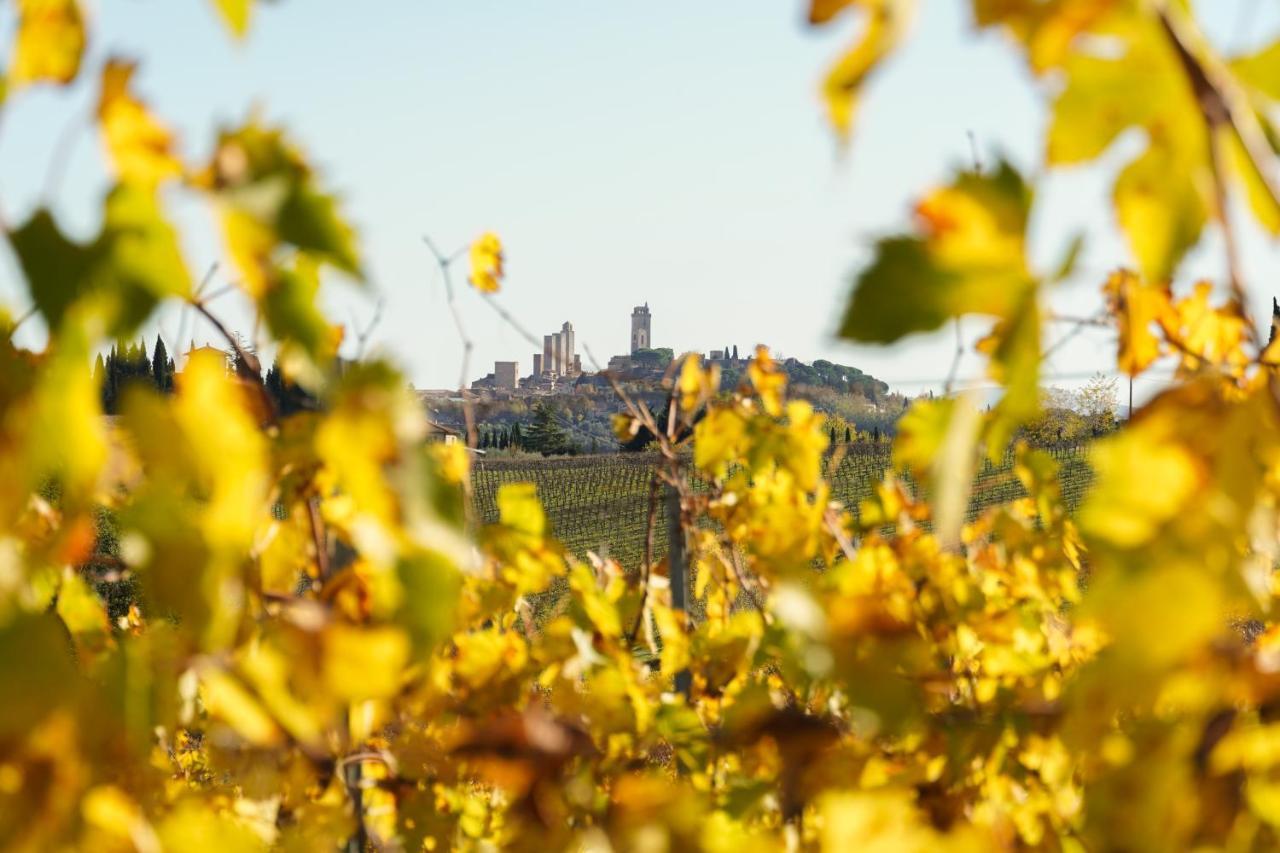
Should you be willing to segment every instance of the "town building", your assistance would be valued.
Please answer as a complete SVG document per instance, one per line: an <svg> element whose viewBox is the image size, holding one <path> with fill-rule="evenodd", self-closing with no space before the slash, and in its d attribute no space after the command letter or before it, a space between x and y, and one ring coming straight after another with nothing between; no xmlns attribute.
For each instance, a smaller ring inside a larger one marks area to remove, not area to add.
<svg viewBox="0 0 1280 853"><path fill-rule="evenodd" d="M634 355L638 350L651 348L652 342L650 322L652 318L647 302L642 306L634 307L631 317L631 347L630 352Z"/></svg>

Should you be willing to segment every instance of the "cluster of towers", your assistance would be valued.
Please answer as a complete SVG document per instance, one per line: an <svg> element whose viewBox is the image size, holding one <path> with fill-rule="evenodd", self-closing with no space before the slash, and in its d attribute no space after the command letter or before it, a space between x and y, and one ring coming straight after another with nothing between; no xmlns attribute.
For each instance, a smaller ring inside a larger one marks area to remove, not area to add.
<svg viewBox="0 0 1280 853"><path fill-rule="evenodd" d="M580 357L575 351L575 336L572 324L566 320L560 331L550 335L545 335L543 341L543 352L533 354L533 377L562 377L576 375L582 373Z"/></svg>

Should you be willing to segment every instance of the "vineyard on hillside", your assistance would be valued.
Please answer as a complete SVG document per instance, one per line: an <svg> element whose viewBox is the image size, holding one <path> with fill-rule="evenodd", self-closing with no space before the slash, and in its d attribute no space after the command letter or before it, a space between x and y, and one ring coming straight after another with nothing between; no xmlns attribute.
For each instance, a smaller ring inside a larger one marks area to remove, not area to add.
<svg viewBox="0 0 1280 853"><path fill-rule="evenodd" d="M473 506L477 522L490 523L498 521L497 490L506 483L534 482L552 530L568 551L582 558L588 551L615 558L629 570L639 565L643 558L648 519L649 485L659 454L614 454L538 459L482 459L473 468ZM847 451L827 458L827 465L838 464L829 474L834 499L855 510L892 466L890 443L846 445ZM970 501L970 513L1026 495L1013 470L1013 457L1011 453L997 466L985 461L977 471ZM1045 448L1059 463L1064 504L1071 510L1080 504L1092 479L1085 444L1071 443ZM656 558L666 554L667 532L660 508L654 524L654 552Z"/></svg>

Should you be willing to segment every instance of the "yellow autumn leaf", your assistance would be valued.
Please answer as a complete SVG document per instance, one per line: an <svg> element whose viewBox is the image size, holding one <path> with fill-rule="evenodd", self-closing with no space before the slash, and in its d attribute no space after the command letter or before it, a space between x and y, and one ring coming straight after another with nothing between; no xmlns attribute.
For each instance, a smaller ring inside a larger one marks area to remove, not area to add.
<svg viewBox="0 0 1280 853"><path fill-rule="evenodd" d="M782 401L787 382L786 375L771 357L767 347L759 344L756 348L754 357L748 366L747 373L753 387L766 413L773 417L781 416L782 409Z"/></svg>
<svg viewBox="0 0 1280 853"><path fill-rule="evenodd" d="M183 169L174 153L172 134L149 113L144 104L130 92L129 86L137 65L133 63L111 58L103 69L97 113L110 161L120 181L154 187L165 179L178 176Z"/></svg>
<svg viewBox="0 0 1280 853"><path fill-rule="evenodd" d="M836 62L828 71L822 83L822 92L831 124L842 139L847 139L851 133L863 86L868 78L905 37L914 17L916 0L851 0L847 2L831 2L827 0L815 0L811 10L811 21L816 24L827 23L840 9L856 7L864 11L862 31L859 38Z"/></svg>
<svg viewBox="0 0 1280 853"><path fill-rule="evenodd" d="M204 707L212 718L223 721L248 743L260 747L270 747L278 745L284 741L284 733L257 699L232 676L219 669L211 667L200 674L200 694Z"/></svg>
<svg viewBox="0 0 1280 853"><path fill-rule="evenodd" d="M1123 548L1141 545L1157 535L1162 527L1183 512L1188 501L1201 486L1200 470L1192 454L1171 436L1173 412L1163 411L1137 422L1124 431L1098 442L1092 451L1093 466L1098 473L1097 480L1078 514L1082 532Z"/></svg>
<svg viewBox="0 0 1280 853"><path fill-rule="evenodd" d="M1170 295L1167 287L1145 283L1132 271L1122 270L1111 274L1102 290L1118 325L1119 339L1117 366L1123 372L1136 377L1160 356L1160 342L1152 328L1167 316L1170 309Z"/></svg>
<svg viewBox="0 0 1280 853"><path fill-rule="evenodd" d="M1169 339L1177 342L1184 366L1192 371L1209 363L1238 373L1249 361L1249 356L1243 349L1249 337L1248 326L1232 303L1213 307L1208 300L1214 288L1210 282L1197 282L1190 295L1174 302L1172 309L1162 316L1161 325Z"/></svg>
<svg viewBox="0 0 1280 853"><path fill-rule="evenodd" d="M719 390L720 380L720 367L714 364L702 369L700 356L691 353L683 361L677 384L680 395L681 410L686 414L690 413Z"/></svg>
<svg viewBox="0 0 1280 853"><path fill-rule="evenodd" d="M1164 149L1153 146L1119 173L1114 189L1114 202L1118 219L1143 276L1149 281L1160 282L1169 280L1186 252L1197 243L1210 212L1198 181L1195 162L1178 159Z"/></svg>
<svg viewBox="0 0 1280 853"><path fill-rule="evenodd" d="M253 7L255 0L213 0L214 5L220 16L228 27L236 37L241 38L247 33Z"/></svg>
<svg viewBox="0 0 1280 853"><path fill-rule="evenodd" d="M390 698L400 689L404 669L409 660L410 644L407 635L397 627L364 627L336 624L329 627L324 634L324 676L330 693L346 701Z"/></svg>
<svg viewBox="0 0 1280 853"><path fill-rule="evenodd" d="M86 42L85 24L78 0L18 0L18 31L9 71L9 84L16 86L43 81L65 84L71 82L77 76Z"/></svg>
<svg viewBox="0 0 1280 853"><path fill-rule="evenodd" d="M487 231L471 244L469 251L470 267L470 283L479 291L485 293L497 292L500 288L504 273L504 258L502 244L497 235Z"/></svg>

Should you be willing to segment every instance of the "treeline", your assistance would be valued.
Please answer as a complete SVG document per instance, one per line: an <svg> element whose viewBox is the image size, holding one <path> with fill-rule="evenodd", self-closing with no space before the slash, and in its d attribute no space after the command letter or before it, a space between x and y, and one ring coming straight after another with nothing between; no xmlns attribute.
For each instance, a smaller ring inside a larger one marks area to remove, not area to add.
<svg viewBox="0 0 1280 853"><path fill-rule="evenodd" d="M114 345L106 355L98 354L93 369L94 381L99 390L103 411L111 416L117 414L127 388L136 387L148 388L160 394L170 394L175 386L176 362L169 354L163 340L157 336L152 352L148 354L146 341ZM304 411L317 411L321 408L318 399L308 391L285 377L278 364L273 364L263 378L264 387L279 413L285 416ZM242 376L252 373L236 356L227 356L227 370Z"/></svg>
<svg viewBox="0 0 1280 853"><path fill-rule="evenodd" d="M139 342L125 345L115 344L106 356L98 354L93 369L94 382L99 389L103 411L109 414L116 414L118 405L126 388L135 385L149 387L165 395L173 390L175 370L175 362L169 355L162 339L157 337L153 353L148 355L145 339Z"/></svg>
<svg viewBox="0 0 1280 853"><path fill-rule="evenodd" d="M533 406L531 419L527 422L481 424L476 431L479 448L487 450L507 450L539 453L545 456L572 455L586 452L595 453L599 451L599 443L594 436L589 436L585 443L574 439L572 422L564 410L551 402L541 401Z"/></svg>

